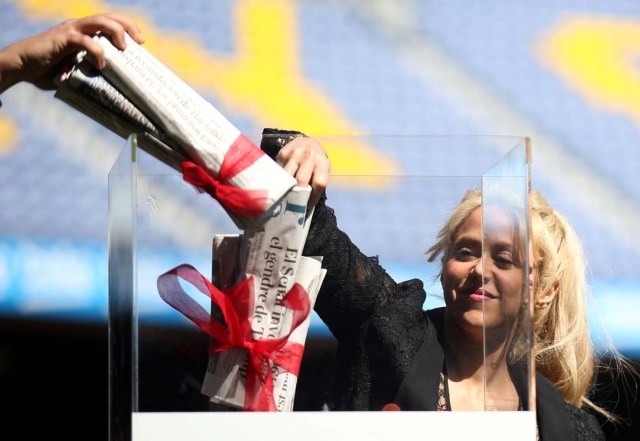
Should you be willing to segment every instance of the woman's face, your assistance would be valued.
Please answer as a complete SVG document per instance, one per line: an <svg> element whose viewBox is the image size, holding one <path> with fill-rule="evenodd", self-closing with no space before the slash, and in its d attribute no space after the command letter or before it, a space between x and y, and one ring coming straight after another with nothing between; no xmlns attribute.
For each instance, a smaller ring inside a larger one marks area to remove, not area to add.
<svg viewBox="0 0 640 441"><path fill-rule="evenodd" d="M516 241L517 235L511 219L506 213L495 210L485 224L485 236L483 244L482 229L482 208L476 208L460 227L447 253L441 278L448 317L456 322L464 332L481 339L483 325L489 330L506 329L517 315L522 302L524 273L525 269L520 245ZM532 268L530 280L535 280L535 273ZM534 289L531 281L529 289Z"/></svg>

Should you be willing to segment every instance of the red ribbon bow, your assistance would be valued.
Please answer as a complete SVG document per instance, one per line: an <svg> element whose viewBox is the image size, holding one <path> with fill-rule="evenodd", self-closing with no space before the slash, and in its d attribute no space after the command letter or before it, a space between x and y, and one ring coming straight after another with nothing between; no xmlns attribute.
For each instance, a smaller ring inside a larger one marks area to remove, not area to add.
<svg viewBox="0 0 640 441"><path fill-rule="evenodd" d="M308 295L302 286L296 283L282 299L282 305L293 311L291 331L281 338L254 339L251 327L254 295L252 276L223 292L222 292L190 265L183 264L159 276L157 284L160 295L164 301L184 315L213 338L211 352L220 352L234 348L247 349L249 362L247 372L244 411L277 411L273 394L274 382L271 363L297 376L304 347L300 343L288 342L289 335L308 317L311 308ZM208 297L220 308L226 327L215 319L198 303L181 288L178 278L187 281Z"/></svg>
<svg viewBox="0 0 640 441"><path fill-rule="evenodd" d="M264 153L244 135L240 134L227 151L220 168L217 179L211 176L200 166L190 161L182 161L183 180L203 189L232 213L238 217L251 218L259 218L264 212L267 206L268 190L246 190L225 183L257 161Z"/></svg>

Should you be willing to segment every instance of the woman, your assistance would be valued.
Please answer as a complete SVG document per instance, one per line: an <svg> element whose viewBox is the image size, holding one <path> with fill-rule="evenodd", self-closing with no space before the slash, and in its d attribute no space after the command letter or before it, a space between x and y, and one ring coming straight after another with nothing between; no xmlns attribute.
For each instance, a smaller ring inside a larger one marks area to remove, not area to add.
<svg viewBox="0 0 640 441"><path fill-rule="evenodd" d="M512 336L522 309L523 251L515 235L503 234L510 229L496 228L496 234L482 237L480 193L469 191L439 235L437 243L429 250L429 260L442 260L441 279L447 307L426 311L422 310L426 294L419 280L396 283L379 265L376 257L365 257L343 232L339 230L332 210L325 205L323 193L328 181L330 163L320 143L296 133L267 130L261 146L302 184L311 184L317 203L304 254L324 256L323 264L328 271L314 308L338 340L338 392L329 407L339 410L379 410L391 403L403 410L457 410L491 408L510 410L527 409L526 371L518 355L518 338ZM568 225L536 192L531 197L531 220L534 245L531 249L530 288L534 294L534 329L536 366L536 406L540 439L604 439L603 433L595 417L583 408L583 404L600 411L585 397L593 371L593 356L586 324L584 268L579 242ZM490 370L483 373L483 320L491 336L486 354ZM491 216L499 222L510 222L508 213L504 211ZM485 373L489 392L486 404L483 390Z"/></svg>

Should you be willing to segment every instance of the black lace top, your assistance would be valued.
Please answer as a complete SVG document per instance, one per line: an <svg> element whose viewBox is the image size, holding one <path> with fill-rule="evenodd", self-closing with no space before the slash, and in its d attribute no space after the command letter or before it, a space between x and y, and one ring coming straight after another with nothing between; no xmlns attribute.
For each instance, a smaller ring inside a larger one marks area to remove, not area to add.
<svg viewBox="0 0 640 441"><path fill-rule="evenodd" d="M323 255L323 267L328 270L314 308L338 341L338 363L335 388L328 398L328 408L338 410L380 410L387 404L393 401L419 350L425 340L429 321L423 307L426 297L422 282L417 279L396 283L379 264L377 257L365 256L343 231L338 228L334 211L326 205L326 196L323 196L316 207L304 251L305 256ZM566 404L577 440L601 440L605 437L595 417L585 411ZM300 133L266 128L264 133L277 136L264 138L261 147L274 159L281 147ZM440 400L437 386L433 391L435 401L441 401L442 409L448 408L442 388Z"/></svg>

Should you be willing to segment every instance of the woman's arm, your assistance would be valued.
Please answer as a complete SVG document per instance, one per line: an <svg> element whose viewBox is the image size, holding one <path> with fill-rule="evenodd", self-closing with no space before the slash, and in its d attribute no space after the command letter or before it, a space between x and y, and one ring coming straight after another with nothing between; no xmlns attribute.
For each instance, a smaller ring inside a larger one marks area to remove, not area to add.
<svg viewBox="0 0 640 441"><path fill-rule="evenodd" d="M339 342L335 371L335 390L330 401L330 407L343 410L379 410L394 399L397 391L426 335L427 321L422 310L426 294L420 281L414 280L396 284L379 264L377 257L367 257L351 241L347 234L339 229L333 210L325 205L329 170L327 155L317 141L306 138L300 133L266 129L261 147L272 157L298 178L300 184L312 183L317 201L303 254L322 256L327 273L315 304L315 309Z"/></svg>
<svg viewBox="0 0 640 441"><path fill-rule="evenodd" d="M323 267L328 270L316 303L315 309L337 338L348 338L372 316L377 309L399 297L403 297L406 293L386 272L379 264L377 257L366 257L338 226L334 211L325 204L326 200L325 190L329 180L330 162L323 147L318 141L304 136L299 132L281 131L274 129L265 129L262 148L291 174L296 177L299 185L311 184L312 188L312 197L309 206L315 206L312 222L304 250L305 255L323 256Z"/></svg>

